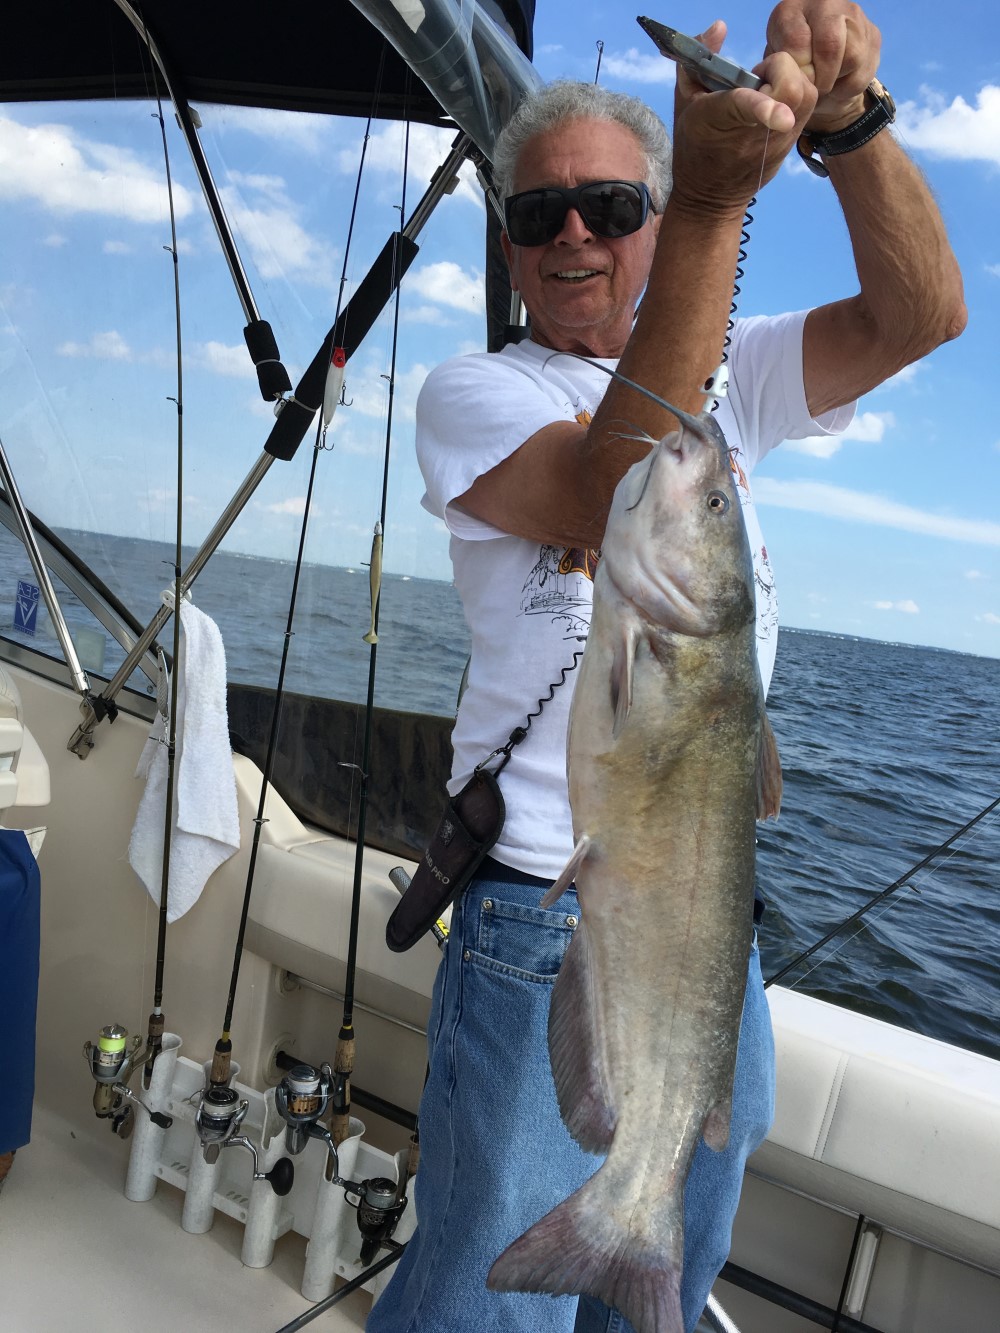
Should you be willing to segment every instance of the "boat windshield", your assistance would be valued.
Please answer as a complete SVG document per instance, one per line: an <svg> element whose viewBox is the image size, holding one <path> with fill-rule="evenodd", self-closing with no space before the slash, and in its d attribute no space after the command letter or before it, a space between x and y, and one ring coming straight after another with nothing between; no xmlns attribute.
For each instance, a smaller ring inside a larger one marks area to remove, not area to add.
<svg viewBox="0 0 1000 1333"><path fill-rule="evenodd" d="M145 626L174 576L179 419L183 425L182 567L189 561L260 456L274 421L273 405L263 401L243 338L245 318L187 152L168 106L164 111L172 192L169 188L155 101L8 104L0 114L3 158L19 165L4 187L5 241L0 258L0 439L26 508L70 547ZM383 708L452 715L467 653L466 630L452 589L445 528L419 505L423 489L413 450L414 400L427 370L449 354L484 347L484 203L468 166L457 189L438 209L419 236L420 252L403 284L398 311L391 302L347 367L341 402L320 441L312 431L291 461L275 461L191 591L193 598L222 628L231 681L271 687L276 681L313 460L316 464L286 684L303 695L360 701L366 697L370 659L369 563L386 480L382 595L374 699ZM366 137L365 120L199 105L200 133L261 317L270 322L293 385L306 368L341 308L448 152L455 132L422 125L374 121ZM31 607L31 568L17 538L6 534L0 546L3 637L22 648L59 656L44 600ZM71 597L68 618L84 668L106 677L122 659L108 628ZM176 221L180 330L177 336L170 214L171 198Z"/></svg>

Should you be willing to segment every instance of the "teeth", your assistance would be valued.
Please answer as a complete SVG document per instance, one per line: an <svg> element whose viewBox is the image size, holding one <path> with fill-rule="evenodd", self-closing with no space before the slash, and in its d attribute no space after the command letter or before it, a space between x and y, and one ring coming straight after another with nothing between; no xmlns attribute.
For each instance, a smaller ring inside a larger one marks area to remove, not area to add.
<svg viewBox="0 0 1000 1333"><path fill-rule="evenodd" d="M581 269L579 270L569 270L558 272L555 276L561 279L578 279L596 275L598 271L589 269Z"/></svg>

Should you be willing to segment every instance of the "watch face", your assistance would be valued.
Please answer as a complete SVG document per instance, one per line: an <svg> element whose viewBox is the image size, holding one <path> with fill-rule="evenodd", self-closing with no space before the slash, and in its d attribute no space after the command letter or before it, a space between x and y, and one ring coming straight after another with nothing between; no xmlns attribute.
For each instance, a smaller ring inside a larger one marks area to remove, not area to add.
<svg viewBox="0 0 1000 1333"><path fill-rule="evenodd" d="M890 120L894 120L896 113L896 106L893 97L885 86L878 79L874 79L868 87L868 91L881 103L889 115Z"/></svg>

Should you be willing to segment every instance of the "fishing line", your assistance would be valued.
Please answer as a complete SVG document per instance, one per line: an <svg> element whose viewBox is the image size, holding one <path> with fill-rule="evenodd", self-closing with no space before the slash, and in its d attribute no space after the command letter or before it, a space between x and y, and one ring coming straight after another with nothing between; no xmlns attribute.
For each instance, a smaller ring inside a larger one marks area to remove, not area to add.
<svg viewBox="0 0 1000 1333"><path fill-rule="evenodd" d="M813 972L832 960L845 950L861 933L863 924L827 954L820 958L805 972L791 984L791 990L803 984ZM872 921L879 921L886 915L900 905L900 900L893 901L889 899L882 910L873 914ZM957 844L949 850L948 854L937 869L940 871L962 848ZM912 887L915 893L919 895L933 883L933 875L926 884L913 883ZM919 868L915 866L910 875L916 874ZM954 837L961 836L962 829ZM986 812L977 818L985 817Z"/></svg>
<svg viewBox="0 0 1000 1333"><path fill-rule="evenodd" d="M231 1032L251 896L263 825L266 821L265 808L276 757L287 666L290 650L300 580L318 462L327 423L326 413L321 412L317 418L316 437L310 467L291 589L267 746L263 767L260 793L250 850L246 883L237 936L222 1033L216 1044L210 1077L212 1085L229 1085L232 1050ZM379 100L384 63L384 50L379 63L371 109L368 115L356 180L336 307L335 331L340 316L359 201L360 190L374 115ZM332 330L327 364L332 372L343 367L336 367Z"/></svg>
<svg viewBox="0 0 1000 1333"><path fill-rule="evenodd" d="M401 298L401 282L396 281L388 383L388 394L380 512L373 536L370 567L371 629L363 638L369 643L369 662L361 763L353 766L358 774L358 815L355 836L355 857L342 1021L338 1036L333 1069L336 1078L332 1095L331 1131L335 1145L341 1143L350 1134L350 1081L354 1071L355 1037L353 1022L368 795L369 771L374 712L374 695L377 666L383 535L385 531ZM405 124L399 228L393 253L393 267L398 266L405 214L411 125L408 119Z"/></svg>
<svg viewBox="0 0 1000 1333"><path fill-rule="evenodd" d="M547 366L550 361L559 355L572 357L600 370L611 378L618 380L671 413L683 424L705 441L709 442L710 438L703 423L696 417L676 407L658 394L626 376L617 369L605 366L602 362L579 353L566 351L553 351L542 363Z"/></svg>
<svg viewBox="0 0 1000 1333"><path fill-rule="evenodd" d="M904 886L920 871L953 845L957 840L1000 806L999 796L974 817L932 850L909 870L817 941L770 977L765 983L765 989L780 980L843 931L859 920L897 889Z"/></svg>

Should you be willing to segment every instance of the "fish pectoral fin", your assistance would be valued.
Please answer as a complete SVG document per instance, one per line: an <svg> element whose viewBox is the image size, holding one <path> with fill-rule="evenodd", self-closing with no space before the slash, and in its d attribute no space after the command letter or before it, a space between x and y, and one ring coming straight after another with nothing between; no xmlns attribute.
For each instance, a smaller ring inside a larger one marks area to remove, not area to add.
<svg viewBox="0 0 1000 1333"><path fill-rule="evenodd" d="M626 723L632 706L636 635L633 628L625 626L620 640L616 645L612 663L610 681L611 697L614 714L612 730L612 738L617 740Z"/></svg>
<svg viewBox="0 0 1000 1333"><path fill-rule="evenodd" d="M603 1026L596 1009L592 953L586 922L580 922L563 959L553 991L548 1024L549 1053L561 1116L573 1137L586 1152L605 1153L610 1149L617 1120L610 1093L610 1083L602 1033Z"/></svg>
<svg viewBox="0 0 1000 1333"><path fill-rule="evenodd" d="M707 1146L714 1151L720 1152L726 1148L729 1140L732 1111L732 1102L731 1097L715 1104L710 1110L705 1118L702 1129L702 1136Z"/></svg>
<svg viewBox="0 0 1000 1333"><path fill-rule="evenodd" d="M548 909L572 885L579 870L585 859L591 844L591 840L588 835L584 833L580 837L566 866L560 876L544 895L539 904L542 909Z"/></svg>
<svg viewBox="0 0 1000 1333"><path fill-rule="evenodd" d="M760 820L778 816L780 808L783 781L780 762L775 739L766 711L763 707L759 735L756 777L757 801L756 818Z"/></svg>

